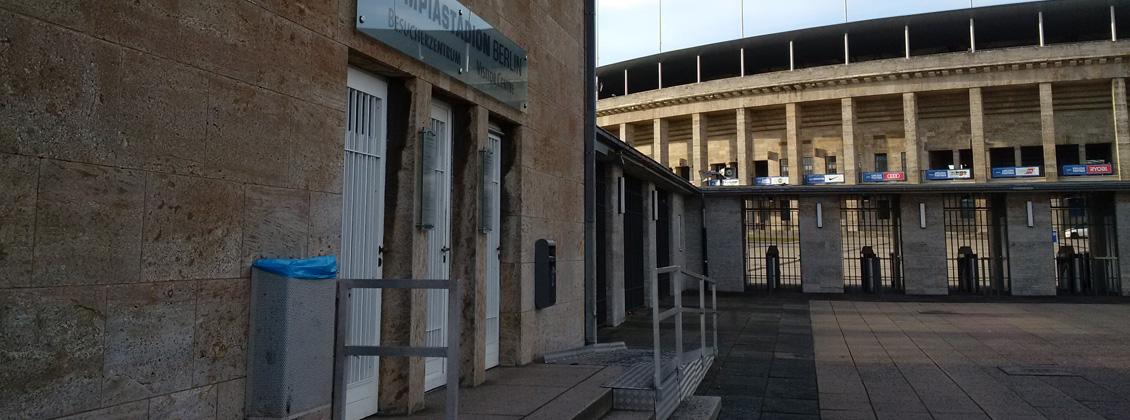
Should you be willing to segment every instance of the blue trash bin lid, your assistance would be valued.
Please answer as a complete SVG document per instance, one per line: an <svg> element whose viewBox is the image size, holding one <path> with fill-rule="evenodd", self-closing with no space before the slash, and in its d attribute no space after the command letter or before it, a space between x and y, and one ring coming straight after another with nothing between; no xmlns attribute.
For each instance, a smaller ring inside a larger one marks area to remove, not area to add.
<svg viewBox="0 0 1130 420"><path fill-rule="evenodd" d="M278 275L290 278L301 279L331 279L336 277L337 273L337 269L336 256L322 256L303 259L258 259L253 263L253 267Z"/></svg>

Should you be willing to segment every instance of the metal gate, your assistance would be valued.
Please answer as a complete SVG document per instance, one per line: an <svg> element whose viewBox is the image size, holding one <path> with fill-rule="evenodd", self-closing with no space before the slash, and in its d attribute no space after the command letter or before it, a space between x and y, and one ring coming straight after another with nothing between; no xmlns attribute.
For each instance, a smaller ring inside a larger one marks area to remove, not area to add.
<svg viewBox="0 0 1130 420"><path fill-rule="evenodd" d="M1118 295L1120 291L1120 273L1117 256L1114 203L1112 194L1064 194L1051 197L1051 218L1053 233L1053 251L1056 261L1057 291L1062 294L1107 294Z"/></svg>
<svg viewBox="0 0 1130 420"><path fill-rule="evenodd" d="M840 202L842 255L845 290L870 292L874 293L887 291L900 292L904 290L901 263L901 221L898 195L863 195L861 196L844 196Z"/></svg>
<svg viewBox="0 0 1130 420"><path fill-rule="evenodd" d="M947 258L947 268L950 293L1008 294L1010 287L1007 246L1007 224L1004 220L1004 197L1000 195L976 194L949 194L943 198L943 211Z"/></svg>
<svg viewBox="0 0 1130 420"><path fill-rule="evenodd" d="M799 229L799 205L795 198L785 197L755 196L744 199L743 214L743 221L745 244L745 286L748 290L801 289ZM772 249L776 255L768 255Z"/></svg>
<svg viewBox="0 0 1130 420"><path fill-rule="evenodd" d="M643 209L644 200L642 183L630 177L625 177L624 206L624 277L625 309L629 311L645 305L644 254L643 232L645 216Z"/></svg>

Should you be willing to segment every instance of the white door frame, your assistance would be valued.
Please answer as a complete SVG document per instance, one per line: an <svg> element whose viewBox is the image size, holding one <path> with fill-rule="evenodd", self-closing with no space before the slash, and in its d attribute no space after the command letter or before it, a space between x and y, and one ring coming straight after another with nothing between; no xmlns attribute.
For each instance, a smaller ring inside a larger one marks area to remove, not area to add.
<svg viewBox="0 0 1130 420"><path fill-rule="evenodd" d="M436 140L436 187L435 196L430 198L435 199L435 226L427 232L427 279L446 279L450 276L451 256L451 236L452 150L452 108L445 103L432 98L431 107L430 129L434 131ZM446 335L450 333L447 327L448 291L429 288L427 295L425 338L426 346L433 347L443 347L447 345ZM444 358L425 358L425 391L433 389L446 384L446 363Z"/></svg>
<svg viewBox="0 0 1130 420"><path fill-rule="evenodd" d="M486 233L485 266L485 309L486 315L485 336L485 368L489 369L499 365L500 297L501 299L500 264L501 242L500 244L501 172L502 133L498 128L491 126L488 135L486 156L491 160L484 187L488 188L486 199L492 201L486 206L491 209L487 216L489 229Z"/></svg>
<svg viewBox="0 0 1130 420"><path fill-rule="evenodd" d="M347 76L347 114L344 150L342 206L342 232L340 278L382 278L381 253L383 241L385 171L387 138L387 83L381 79L350 66ZM346 362L347 382L345 416L347 420L357 420L374 414L378 411L379 359L375 357L350 357ZM355 289L351 294L349 345L380 345L380 319L381 291L377 289Z"/></svg>

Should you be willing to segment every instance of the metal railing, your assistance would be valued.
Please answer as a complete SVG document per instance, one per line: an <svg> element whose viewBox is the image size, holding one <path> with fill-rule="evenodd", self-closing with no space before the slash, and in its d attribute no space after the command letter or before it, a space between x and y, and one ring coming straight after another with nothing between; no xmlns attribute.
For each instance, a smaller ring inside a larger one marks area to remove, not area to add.
<svg viewBox="0 0 1130 420"><path fill-rule="evenodd" d="M675 327L675 344L674 371L678 375L683 359L683 313L698 313L700 320L700 338L701 350L699 357L704 358L714 355L718 347L718 319L716 282L708 277L699 274L686 271L678 266L669 266L656 269L651 288L651 301L653 330L654 384L658 392L662 386L663 381L662 354L660 332L660 322L674 317ZM659 306L658 275L671 272L672 291L674 295L674 306L661 312ZM699 307L695 308L682 306L683 276L688 276L698 280ZM712 347L707 347L707 338L706 319L707 315L711 315L713 324ZM711 291L712 309L706 309L706 288L708 284Z"/></svg>
<svg viewBox="0 0 1130 420"><path fill-rule="evenodd" d="M446 382L445 419L453 420L458 418L459 384L459 326L461 307L457 280L373 279L339 279L337 292L335 340L333 403L333 418L339 420L343 419L346 402L347 376L345 370L347 359L352 356L404 357L429 357L446 358ZM443 289L448 291L447 332L447 347L387 346L383 345L369 346L347 345L349 330L351 293L352 289Z"/></svg>

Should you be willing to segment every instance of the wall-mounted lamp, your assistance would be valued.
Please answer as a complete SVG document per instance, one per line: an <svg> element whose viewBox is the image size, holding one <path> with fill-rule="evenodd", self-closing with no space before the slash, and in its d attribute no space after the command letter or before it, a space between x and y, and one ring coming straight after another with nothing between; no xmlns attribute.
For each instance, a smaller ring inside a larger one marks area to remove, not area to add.
<svg viewBox="0 0 1130 420"><path fill-rule="evenodd" d="M617 206L617 214L621 214L621 215L625 213L625 204L626 184L625 178L621 176L618 178L617 185L618 189Z"/></svg>
<svg viewBox="0 0 1130 420"><path fill-rule="evenodd" d="M822 207L822 203L816 203L816 224L817 228L822 228L823 226Z"/></svg>
<svg viewBox="0 0 1130 420"><path fill-rule="evenodd" d="M1033 205L1032 201L1026 201L1027 223L1027 227L1034 227L1034 220Z"/></svg>
<svg viewBox="0 0 1130 420"><path fill-rule="evenodd" d="M919 204L919 222L920 228L924 229L927 227L926 220L926 207L925 203L921 202Z"/></svg>

